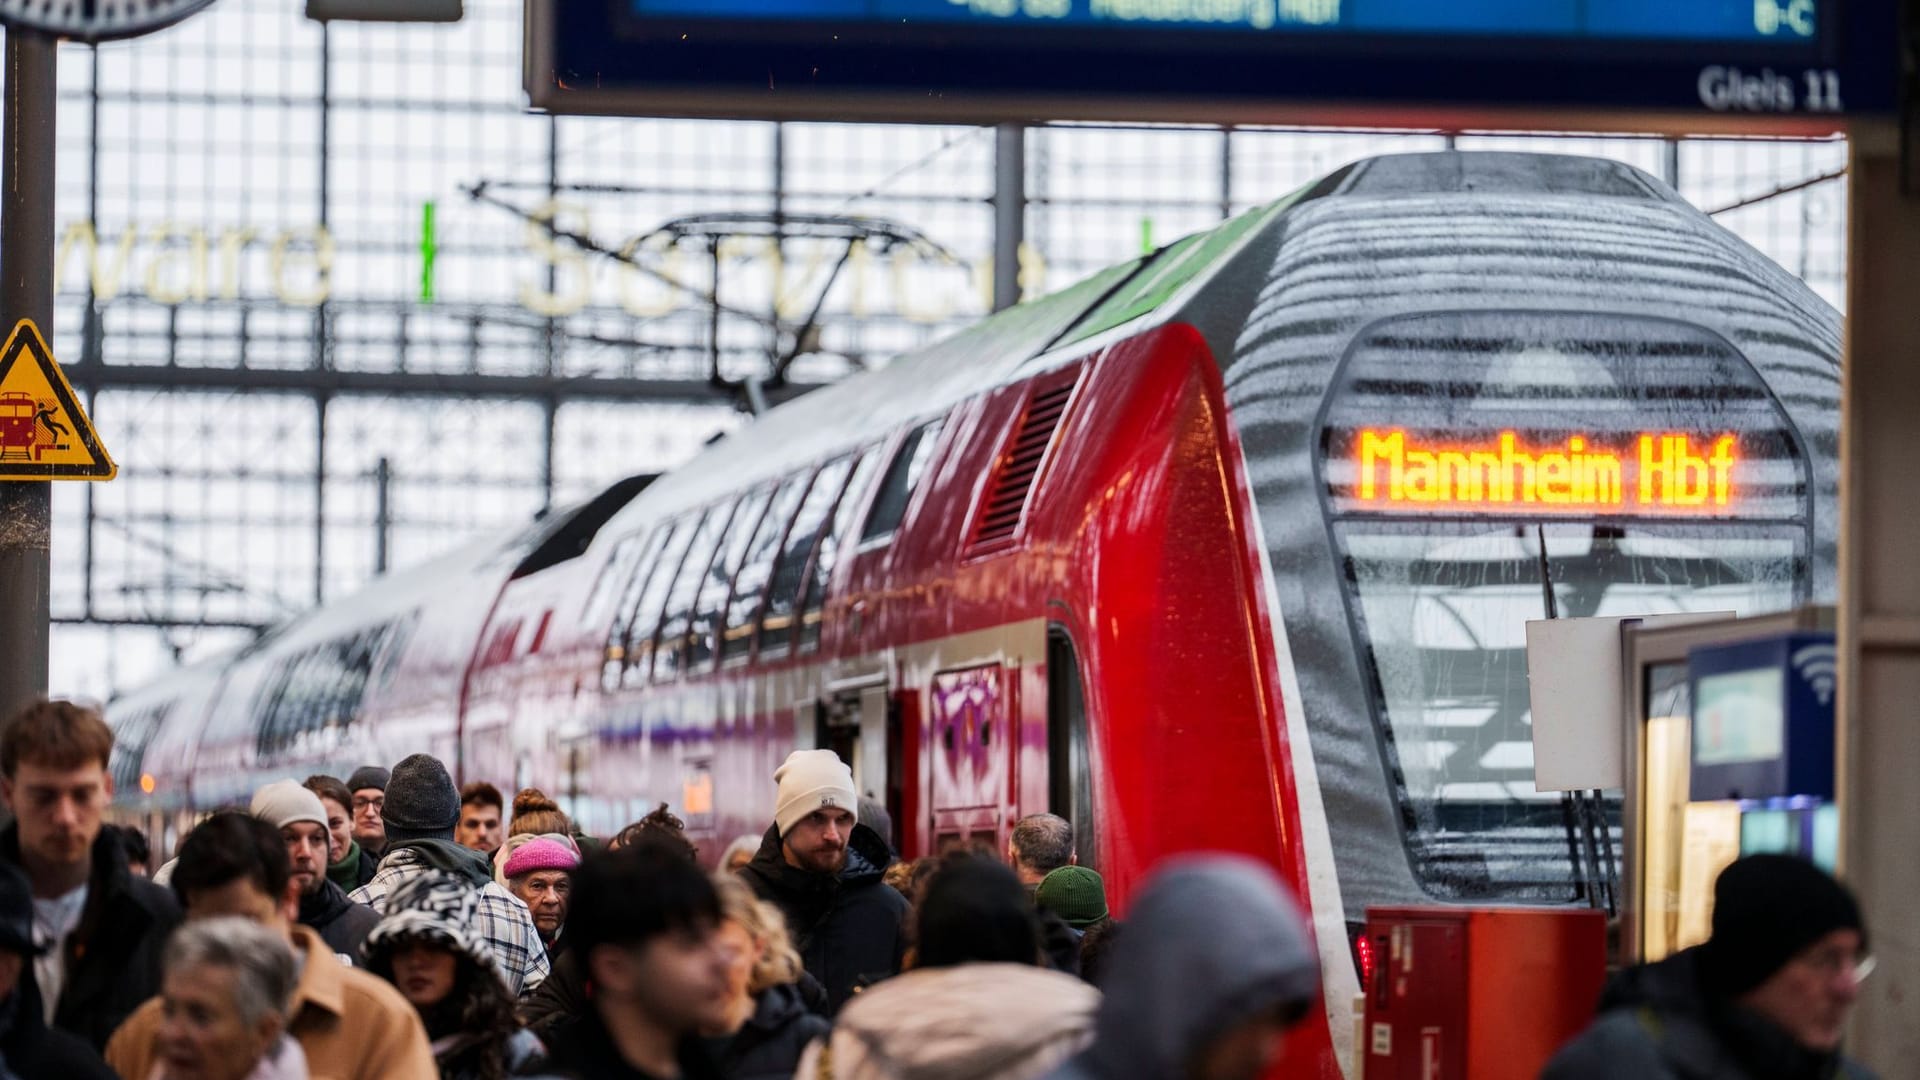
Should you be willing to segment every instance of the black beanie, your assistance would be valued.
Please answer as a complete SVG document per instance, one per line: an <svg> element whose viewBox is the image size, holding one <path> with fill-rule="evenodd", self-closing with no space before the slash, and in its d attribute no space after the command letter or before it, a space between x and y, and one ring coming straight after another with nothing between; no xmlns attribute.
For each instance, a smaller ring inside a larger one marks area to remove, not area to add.
<svg viewBox="0 0 1920 1080"><path fill-rule="evenodd" d="M1709 989L1726 998L1738 997L1766 982L1802 950L1837 929L1859 930L1864 948L1866 933L1857 903L1846 887L1807 860L1795 856L1765 854L1744 857L1730 864L1715 882L1711 938L1702 950L1702 975Z"/></svg>
<svg viewBox="0 0 1920 1080"><path fill-rule="evenodd" d="M382 816L389 842L417 839L452 839L461 809L459 793L444 765L429 754L414 754L402 760L392 770L386 790Z"/></svg>
<svg viewBox="0 0 1920 1080"><path fill-rule="evenodd" d="M346 786L350 793L370 788L385 791L389 782L389 773L387 769L372 765L365 765L356 770L348 780Z"/></svg>

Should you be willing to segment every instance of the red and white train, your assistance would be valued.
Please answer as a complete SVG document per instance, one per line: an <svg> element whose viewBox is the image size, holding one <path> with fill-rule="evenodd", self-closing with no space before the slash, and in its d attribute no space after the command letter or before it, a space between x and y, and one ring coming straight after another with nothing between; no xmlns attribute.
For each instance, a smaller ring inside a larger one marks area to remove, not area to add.
<svg viewBox="0 0 1920 1080"><path fill-rule="evenodd" d="M891 811L904 856L983 838L998 847L1018 816L1048 808L1067 816L1119 907L1161 857L1191 848L1247 851L1275 865L1312 912L1325 964L1327 1012L1292 1047L1328 1079L1341 1075L1359 977L1347 934L1369 905L1432 902L1586 904L1595 894L1595 843L1616 807L1534 792L1522 633L1553 596L1559 615L1784 609L1835 595L1840 317L1805 286L1643 173L1616 162L1544 155L1443 153L1365 159L1285 199L773 411L652 484L631 481L509 539L478 543L294 621L233 658L188 669L112 705L122 806L166 831L269 780L435 752L463 779L547 787L591 832L612 830L666 799L709 852L771 820L774 767L795 747L833 746Z"/></svg>

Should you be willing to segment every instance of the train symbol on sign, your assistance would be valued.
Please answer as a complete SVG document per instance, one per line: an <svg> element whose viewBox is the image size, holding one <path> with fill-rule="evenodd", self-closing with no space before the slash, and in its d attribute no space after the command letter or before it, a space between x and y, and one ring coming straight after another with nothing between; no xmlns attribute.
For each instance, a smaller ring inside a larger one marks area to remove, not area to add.
<svg viewBox="0 0 1920 1080"><path fill-rule="evenodd" d="M50 399L37 400L29 394L14 392L0 393L0 461L40 460L45 451L71 450L71 443L61 441L62 437L71 438L71 430L59 421L58 403Z"/></svg>
<svg viewBox="0 0 1920 1080"><path fill-rule="evenodd" d="M1832 702L1837 680L1837 648L1831 644L1814 644L1799 649L1791 655L1791 664L1813 690L1820 704L1824 706Z"/></svg>

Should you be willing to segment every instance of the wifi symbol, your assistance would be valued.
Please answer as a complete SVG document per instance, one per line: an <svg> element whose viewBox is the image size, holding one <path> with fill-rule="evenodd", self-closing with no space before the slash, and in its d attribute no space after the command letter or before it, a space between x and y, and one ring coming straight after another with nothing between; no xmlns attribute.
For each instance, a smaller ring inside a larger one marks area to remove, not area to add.
<svg viewBox="0 0 1920 1080"><path fill-rule="evenodd" d="M1812 688L1821 705L1831 704L1836 684L1837 652L1833 644L1815 644L1806 646L1794 652L1791 656L1792 665Z"/></svg>

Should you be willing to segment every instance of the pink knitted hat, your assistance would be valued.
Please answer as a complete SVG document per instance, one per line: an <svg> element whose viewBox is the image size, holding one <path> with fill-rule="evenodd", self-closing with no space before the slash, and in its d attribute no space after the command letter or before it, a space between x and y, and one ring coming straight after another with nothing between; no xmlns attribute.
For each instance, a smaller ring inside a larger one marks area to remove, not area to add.
<svg viewBox="0 0 1920 1080"><path fill-rule="evenodd" d="M520 846L507 861L503 875L510 879L534 872L555 870L570 871L577 869L580 861L575 853L556 841L540 838Z"/></svg>

